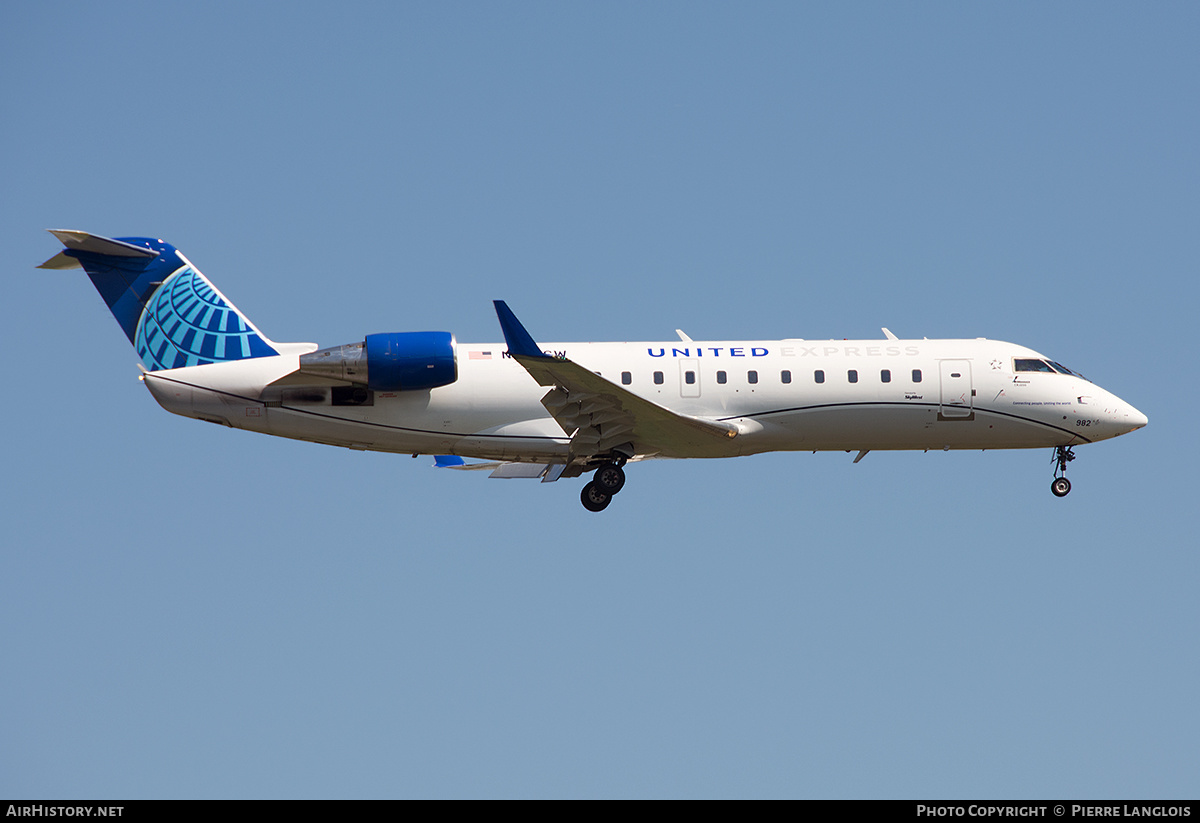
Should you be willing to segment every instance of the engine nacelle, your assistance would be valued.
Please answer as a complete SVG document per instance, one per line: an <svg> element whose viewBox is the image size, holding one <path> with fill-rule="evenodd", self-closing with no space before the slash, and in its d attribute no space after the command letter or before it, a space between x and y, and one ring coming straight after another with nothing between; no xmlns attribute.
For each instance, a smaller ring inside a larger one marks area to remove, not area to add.
<svg viewBox="0 0 1200 823"><path fill-rule="evenodd" d="M456 341L450 332L399 332L367 335L363 343L331 347L300 356L300 373L340 380L367 386L370 390L391 391L430 389L456 382L457 376Z"/></svg>
<svg viewBox="0 0 1200 823"><path fill-rule="evenodd" d="M381 391L396 390L430 389L454 383L457 378L456 342L450 332L404 332L367 335L365 339L366 358L369 371L368 388Z"/></svg>

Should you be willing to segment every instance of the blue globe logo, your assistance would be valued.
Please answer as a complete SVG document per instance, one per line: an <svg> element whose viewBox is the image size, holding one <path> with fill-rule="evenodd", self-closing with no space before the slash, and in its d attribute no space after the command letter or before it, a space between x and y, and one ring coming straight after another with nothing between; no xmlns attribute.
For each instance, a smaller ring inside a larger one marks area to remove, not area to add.
<svg viewBox="0 0 1200 823"><path fill-rule="evenodd" d="M135 347L147 370L156 371L266 355L275 353L248 324L243 316L220 295L204 276L190 266L184 266L177 270L158 287L146 303L137 326Z"/></svg>

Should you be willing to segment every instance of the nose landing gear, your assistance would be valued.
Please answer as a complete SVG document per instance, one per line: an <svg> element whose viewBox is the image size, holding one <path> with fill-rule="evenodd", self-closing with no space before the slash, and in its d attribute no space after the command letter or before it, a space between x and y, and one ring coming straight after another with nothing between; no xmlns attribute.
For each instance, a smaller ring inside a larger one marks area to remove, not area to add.
<svg viewBox="0 0 1200 823"><path fill-rule="evenodd" d="M1056 446L1053 459L1056 465L1054 476L1051 485L1051 492L1057 497L1065 497L1071 490L1071 483L1065 476L1067 464L1076 458L1072 447Z"/></svg>

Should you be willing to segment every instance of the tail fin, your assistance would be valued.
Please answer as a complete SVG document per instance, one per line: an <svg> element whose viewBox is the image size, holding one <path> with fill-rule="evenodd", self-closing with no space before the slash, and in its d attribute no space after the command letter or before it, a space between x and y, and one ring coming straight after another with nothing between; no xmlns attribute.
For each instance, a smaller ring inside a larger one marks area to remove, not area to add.
<svg viewBox="0 0 1200 823"><path fill-rule="evenodd" d="M174 247L160 240L145 238L106 238L79 231L49 230L66 248L39 268L60 269L83 267L138 353L149 372L233 360L278 355L278 349Z"/></svg>

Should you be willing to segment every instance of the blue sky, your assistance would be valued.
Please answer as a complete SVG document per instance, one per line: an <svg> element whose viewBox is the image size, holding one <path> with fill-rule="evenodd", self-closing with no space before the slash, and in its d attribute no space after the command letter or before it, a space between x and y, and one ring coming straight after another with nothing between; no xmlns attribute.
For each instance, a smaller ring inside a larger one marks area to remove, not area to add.
<svg viewBox="0 0 1200 823"><path fill-rule="evenodd" d="M1193 4L702 3L196 4L46 2L5 6L0 27L0 227L11 307L2 331L9 372L0 481L0 795L53 797L776 796L817 797L1196 797L1200 738L1195 484L1197 391L1187 374L1198 299L1200 12ZM342 344L375 332L445 328L465 342L500 339L490 300L503 297L540 340L714 339L796 337L990 337L1026 344L1086 374L1150 416L1146 430L1079 450L1069 499L1051 497L1049 452L873 453L856 466L842 453L642 464L603 516L579 507L579 480L546 485L431 470L431 459L356 453L218 428L164 413L137 382L136 356L84 276L33 269L59 248L45 227L161 237L176 245L273 339Z"/></svg>

